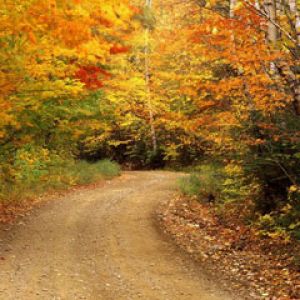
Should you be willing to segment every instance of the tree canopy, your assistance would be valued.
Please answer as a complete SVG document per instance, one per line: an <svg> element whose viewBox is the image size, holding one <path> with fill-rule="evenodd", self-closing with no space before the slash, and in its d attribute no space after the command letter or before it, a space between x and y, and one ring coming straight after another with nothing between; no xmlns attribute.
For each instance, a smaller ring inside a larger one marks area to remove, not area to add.
<svg viewBox="0 0 300 300"><path fill-rule="evenodd" d="M83 0L3 0L0 5L0 162L0 180L3 186L1 193L4 198L7 185L14 185L32 176L37 180L49 180L49 167L70 159L85 159L94 160L107 157L135 167L154 167L191 165L203 160L216 161L224 166L226 177L222 201L251 199L260 214L271 214L274 210L281 221L283 209L290 219L283 225L291 229L300 228L299 188L300 152L299 136L300 92L299 72L300 34L299 3L294 0L233 0L227 1L203 0L175 1L103 0L99 1Z"/></svg>

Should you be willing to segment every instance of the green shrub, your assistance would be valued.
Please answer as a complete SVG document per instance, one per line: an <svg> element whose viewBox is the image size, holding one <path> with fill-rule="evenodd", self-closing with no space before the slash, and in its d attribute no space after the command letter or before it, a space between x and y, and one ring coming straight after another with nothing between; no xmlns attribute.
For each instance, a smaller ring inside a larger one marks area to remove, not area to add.
<svg viewBox="0 0 300 300"><path fill-rule="evenodd" d="M250 199L255 200L259 197L260 191L260 185L254 177L246 174L243 168L240 164L236 163L228 163L224 168L223 173L224 177L222 181L221 193L220 197L222 202L233 202L237 201L241 202L247 199L252 198Z"/></svg>
<svg viewBox="0 0 300 300"><path fill-rule="evenodd" d="M95 170L94 165L86 161L76 161L76 162L72 167L72 168L67 171L71 176L74 180L74 184L89 184L102 178L103 178L101 174Z"/></svg>
<svg viewBox="0 0 300 300"><path fill-rule="evenodd" d="M250 225L254 226L261 235L273 238L288 239L292 237L300 241L300 184L291 184L285 188L286 197L277 193L279 190L269 189L271 185L277 186L278 181L284 180L281 175L267 186L263 179L249 172L249 165L240 160L232 160L228 161L226 165L215 163L205 164L199 165L187 170L192 174L179 180L179 187L182 193L186 195L196 197L202 201L209 201L216 200L215 212L224 220L234 219L246 222ZM277 189L282 189L282 185Z"/></svg>
<svg viewBox="0 0 300 300"><path fill-rule="evenodd" d="M31 198L51 190L67 189L67 187L79 184L88 184L102 179L111 178L120 174L120 168L117 163L106 160L99 161L95 163L91 163L80 160L76 161L72 157L63 152L51 151L43 147L30 144L27 144L17 150L10 164L2 164L0 171L0 201L3 202L21 201L25 198Z"/></svg>
<svg viewBox="0 0 300 300"><path fill-rule="evenodd" d="M121 169L119 165L115 162L113 162L107 159L106 159L95 163L95 165L94 166L96 171L103 175L103 176L107 178L111 178L119 175L121 171Z"/></svg>
<svg viewBox="0 0 300 300"><path fill-rule="evenodd" d="M200 196L201 184L199 177L197 174L192 174L187 177L179 179L179 187L182 193L189 196Z"/></svg>
<svg viewBox="0 0 300 300"><path fill-rule="evenodd" d="M179 181L179 187L182 193L189 196L195 196L200 199L204 201L211 201L220 198L221 186L223 175L221 166L217 164L206 164L194 167L193 173L187 177L181 178Z"/></svg>
<svg viewBox="0 0 300 300"><path fill-rule="evenodd" d="M112 178L119 175L121 170L118 164L109 160L105 159L94 163L90 163L86 161L77 161L69 172L71 173L73 178L75 178L77 184L88 184L96 181L101 179Z"/></svg>

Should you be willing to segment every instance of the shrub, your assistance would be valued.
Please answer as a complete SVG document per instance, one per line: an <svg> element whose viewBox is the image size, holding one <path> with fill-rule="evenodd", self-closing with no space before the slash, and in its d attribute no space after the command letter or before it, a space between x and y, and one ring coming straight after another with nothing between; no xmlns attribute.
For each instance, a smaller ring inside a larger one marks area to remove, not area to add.
<svg viewBox="0 0 300 300"><path fill-rule="evenodd" d="M201 184L199 176L196 174L192 174L187 177L179 179L179 187L182 193L188 196L200 196Z"/></svg>
<svg viewBox="0 0 300 300"><path fill-rule="evenodd" d="M96 171L103 175L103 176L107 178L111 178L119 175L121 171L121 169L119 165L115 162L113 162L107 159L106 159L95 163L95 165L94 166Z"/></svg>
<svg viewBox="0 0 300 300"><path fill-rule="evenodd" d="M183 194L196 197L202 201L206 201L217 200L216 213L224 220L234 219L244 221L248 220L248 224L254 225L257 229L260 235L272 238L279 238L287 240L292 236L300 241L300 187L296 185L291 185L287 191L288 199L274 210L269 213L265 213L257 209L259 203L264 200L262 198L262 186L259 180L245 172L243 166L233 161L224 166L220 164L205 164L194 167L191 175L180 179L179 184L180 189Z"/></svg>
<svg viewBox="0 0 300 300"><path fill-rule="evenodd" d="M116 163L106 159L93 163L85 161L76 161L72 167L67 171L70 175L75 180L75 184L88 184L96 181L102 179L111 178L120 175L120 166Z"/></svg>
<svg viewBox="0 0 300 300"><path fill-rule="evenodd" d="M187 177L183 178L179 180L179 187L182 193L189 196L196 196L199 200L208 201L212 201L220 198L221 186L223 175L221 166L217 164L206 164L199 166L195 166L192 174Z"/></svg>
<svg viewBox="0 0 300 300"><path fill-rule="evenodd" d="M49 150L40 146L27 144L17 150L10 164L2 164L0 171L0 202L22 201L25 198L31 198L39 194L41 194L50 190L65 189L69 186L80 184L88 184L101 179L111 178L120 174L120 168L117 163L106 160L99 161L95 163L91 163L80 160L76 161L71 156L66 153Z"/></svg>
<svg viewBox="0 0 300 300"><path fill-rule="evenodd" d="M250 198L253 200L259 196L260 190L260 186L256 179L249 175L245 174L243 167L237 163L228 163L224 168L223 174L224 176L222 183L221 192L220 199L221 197L222 202L226 202L243 201Z"/></svg>

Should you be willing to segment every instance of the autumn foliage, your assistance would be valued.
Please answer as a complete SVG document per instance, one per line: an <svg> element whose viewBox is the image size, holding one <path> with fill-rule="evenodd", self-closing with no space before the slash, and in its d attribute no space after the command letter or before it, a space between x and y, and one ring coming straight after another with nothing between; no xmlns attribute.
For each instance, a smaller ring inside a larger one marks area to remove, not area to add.
<svg viewBox="0 0 300 300"><path fill-rule="evenodd" d="M216 161L223 166L225 176L220 194L220 202L251 200L258 220L269 214L274 220L274 229L277 225L286 233L296 236L300 230L298 202L299 198L299 131L300 94L299 69L298 12L292 2L275 8L269 3L246 1L199 1L177 2L170 0L146 6L140 1L119 0L98 2L89 0L73 1L27 0L1 3L0 28L0 158L1 164L0 181L4 183L1 192L3 198L7 188L35 176L36 180L47 180L52 176L49 171L49 161L61 166L65 158L83 158L93 160L109 157L132 167L161 167L165 165L178 166L196 164L203 160Z"/></svg>
<svg viewBox="0 0 300 300"><path fill-rule="evenodd" d="M75 77L79 79L85 86L86 88L91 90L95 90L99 89L103 87L103 82L100 77L108 78L110 75L108 72L96 66L81 66L79 70L76 72Z"/></svg>
<svg viewBox="0 0 300 300"><path fill-rule="evenodd" d="M17 195L22 186L29 186L35 183L64 181L59 170L79 154L78 144L83 134L87 137L92 132L106 127L99 118L99 103L105 82L111 78L109 61L112 54L124 53L130 49L126 44L126 37L132 29L130 23L135 13L127 1L102 1L98 3L91 1L35 1L25 1L1 2L0 29L0 85L1 89L0 100L0 183L1 181L0 198L8 201L11 193ZM100 124L95 125L97 119Z"/></svg>

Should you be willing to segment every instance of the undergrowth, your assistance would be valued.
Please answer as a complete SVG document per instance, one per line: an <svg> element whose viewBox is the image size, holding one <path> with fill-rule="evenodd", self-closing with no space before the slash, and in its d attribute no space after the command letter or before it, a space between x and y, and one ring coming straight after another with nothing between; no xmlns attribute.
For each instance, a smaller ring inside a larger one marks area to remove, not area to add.
<svg viewBox="0 0 300 300"><path fill-rule="evenodd" d="M53 151L40 147L27 147L17 151L13 161L10 165L6 164L2 164L2 170L0 170L0 204L16 202L22 202L22 200L35 197L38 195L52 191L68 189L66 188L77 185L89 184L104 179L108 179L120 174L120 166L116 163L106 159L93 163L81 160L76 160L66 154Z"/></svg>
<svg viewBox="0 0 300 300"><path fill-rule="evenodd" d="M292 238L300 239L300 207L299 202L300 196L300 190L295 186L290 187L288 191L289 198L288 203L284 203L271 211L265 212L261 211L257 208L263 200L262 195L262 184L254 177L247 175L239 164L230 163L225 165L212 163L208 163L193 167L193 169L189 171L190 175L180 179L178 185L181 192L185 195L196 199L201 202L213 202L215 211L221 219L229 223L241 221L257 229L257 233L263 237L284 239L286 241Z"/></svg>
<svg viewBox="0 0 300 300"><path fill-rule="evenodd" d="M222 178L223 176L221 166L217 164L203 164L205 165L195 166L193 170L189 176L179 179L179 187L182 193L188 196L193 196L198 198L198 199L211 201L220 197L221 185Z"/></svg>

